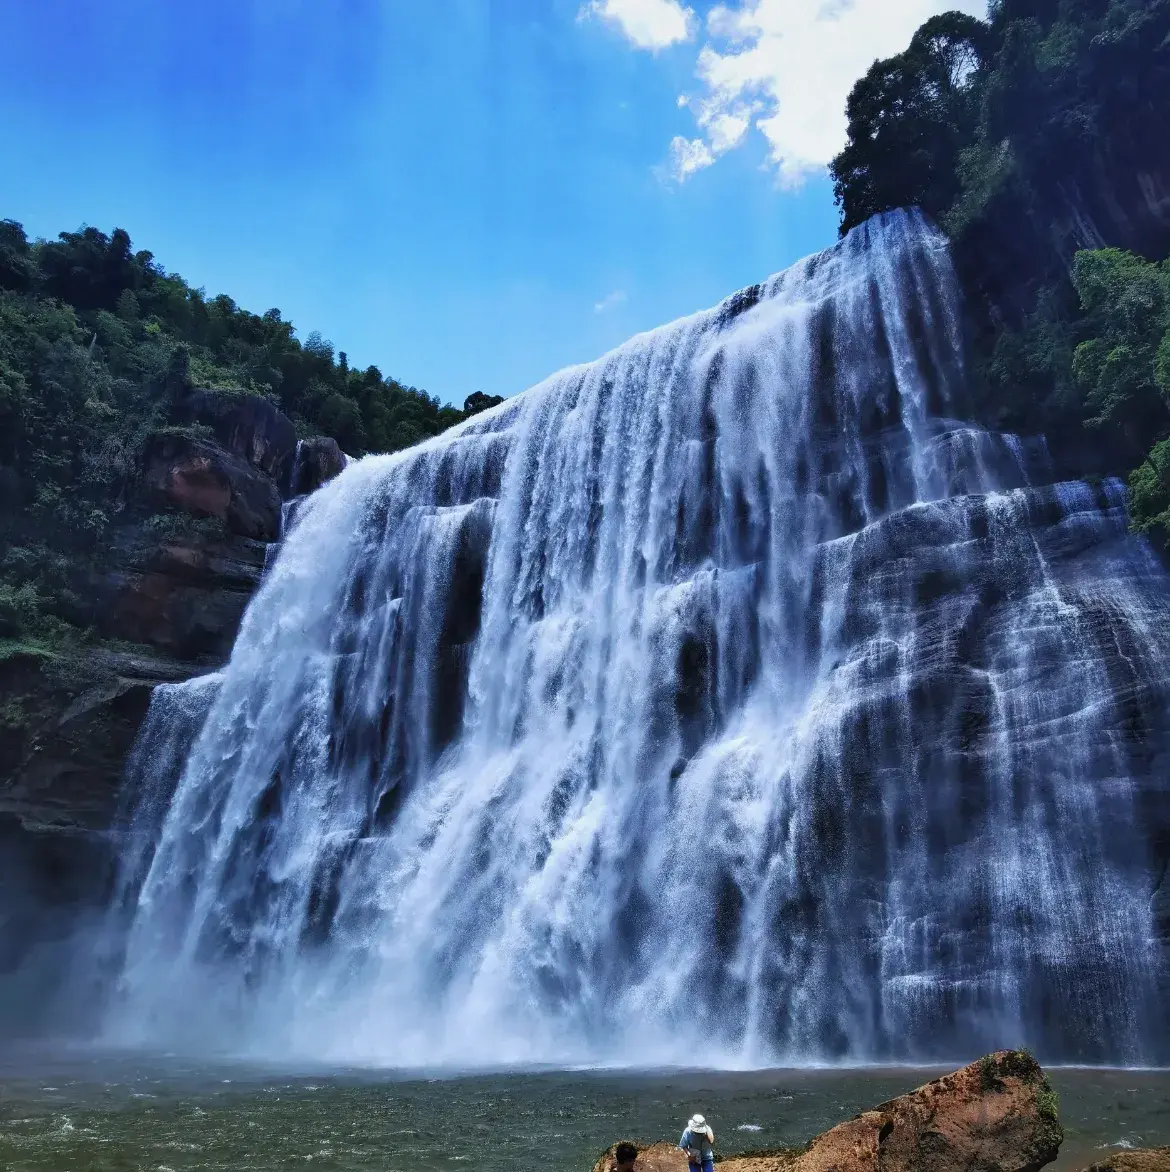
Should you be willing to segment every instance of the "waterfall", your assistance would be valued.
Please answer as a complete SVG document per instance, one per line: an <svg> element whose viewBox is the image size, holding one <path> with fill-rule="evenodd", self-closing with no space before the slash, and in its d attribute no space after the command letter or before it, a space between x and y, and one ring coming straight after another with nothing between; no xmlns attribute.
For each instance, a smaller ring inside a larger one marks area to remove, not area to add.
<svg viewBox="0 0 1170 1172"><path fill-rule="evenodd" d="M1129 536L1120 484L1057 483L1043 441L997 435L958 421L964 390L960 302L944 238L915 212L878 217L826 252L707 311L644 335L406 452L360 460L302 504L245 618L229 664L200 697L200 720L178 769L166 752L140 762L135 784L151 811L149 845L129 852L124 957L106 1032L117 1041L408 1065L609 1062L700 1065L961 1058L1003 1044L1029 1044L1048 1060L1146 1062L1170 1060L1166 955L1150 906L1170 845L1170 580L1147 544Z"/></svg>

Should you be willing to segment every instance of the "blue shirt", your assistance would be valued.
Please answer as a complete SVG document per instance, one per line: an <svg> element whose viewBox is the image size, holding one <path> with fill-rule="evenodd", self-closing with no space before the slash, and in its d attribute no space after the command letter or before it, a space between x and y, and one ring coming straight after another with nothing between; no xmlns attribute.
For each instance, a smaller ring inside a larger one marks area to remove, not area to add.
<svg viewBox="0 0 1170 1172"><path fill-rule="evenodd" d="M705 1162L713 1160L713 1147L705 1131L694 1132L689 1127L683 1132L678 1146L686 1151L692 1162Z"/></svg>

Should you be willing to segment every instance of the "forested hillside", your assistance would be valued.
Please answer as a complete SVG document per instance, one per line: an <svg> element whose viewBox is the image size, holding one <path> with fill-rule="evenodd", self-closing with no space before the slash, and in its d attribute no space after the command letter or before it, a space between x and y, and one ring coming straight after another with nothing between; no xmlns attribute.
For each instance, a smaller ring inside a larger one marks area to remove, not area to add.
<svg viewBox="0 0 1170 1172"><path fill-rule="evenodd" d="M20 223L0 220L0 846L37 860L32 868L51 888L59 873L86 876L77 891L51 893L50 901L101 898L102 840L84 836L109 824L124 764L155 685L216 669L229 655L242 616L266 569L269 545L280 537L285 502L339 473L349 456L400 449L433 435L498 400L474 393L459 411L370 367L360 372L315 333L302 341L276 308L257 316L224 295L209 297L131 246L127 232L86 229L31 243ZM78 835L95 846L97 863L84 863Z"/></svg>
<svg viewBox="0 0 1170 1172"><path fill-rule="evenodd" d="M975 413L994 426L1049 433L1055 455L1072 473L1121 472L1129 475L1134 526L1167 535L1170 501L1170 271L1163 262L1170 252L1170 6L1167 0L997 0L984 23L954 12L932 19L921 27L904 53L873 65L848 99L849 141L832 166L843 231L886 209L916 203L940 223L950 236L974 323Z"/></svg>
<svg viewBox="0 0 1170 1172"><path fill-rule="evenodd" d="M148 251L134 251L128 233L87 227L50 241L30 242L20 223L0 220L0 626L0 637L75 638L84 635L85 616L74 600L80 568L101 562L110 549L110 527L135 504L146 440L175 430L195 439L208 433L207 423L179 405L191 388L211 390L220 399L258 397L288 416L299 435L331 436L349 455L398 450L434 435L495 400L472 394L461 411L381 373L376 366L357 371L315 332L302 341L277 308L256 315L224 295L210 297L162 267ZM145 520L162 534L201 522L162 503Z"/></svg>

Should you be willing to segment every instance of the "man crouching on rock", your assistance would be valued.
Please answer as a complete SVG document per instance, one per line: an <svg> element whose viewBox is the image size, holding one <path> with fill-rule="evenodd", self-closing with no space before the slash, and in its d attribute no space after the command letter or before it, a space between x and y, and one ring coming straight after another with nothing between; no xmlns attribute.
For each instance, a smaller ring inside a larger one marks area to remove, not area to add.
<svg viewBox="0 0 1170 1172"><path fill-rule="evenodd" d="M712 1129L707 1125L704 1117L700 1114L695 1114L688 1122L678 1145L686 1153L691 1168L705 1172L713 1172L713 1149L714 1137Z"/></svg>

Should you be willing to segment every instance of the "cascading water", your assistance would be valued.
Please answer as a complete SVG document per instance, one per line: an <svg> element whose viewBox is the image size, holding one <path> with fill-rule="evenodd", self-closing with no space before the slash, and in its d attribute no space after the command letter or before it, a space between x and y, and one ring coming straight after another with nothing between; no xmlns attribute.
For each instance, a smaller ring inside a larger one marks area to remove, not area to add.
<svg viewBox="0 0 1170 1172"><path fill-rule="evenodd" d="M1044 448L952 421L963 380L958 297L943 238L913 213L894 213L861 227L835 248L702 314L637 338L594 364L570 370L418 449L360 461L306 502L246 617L229 665L202 693L204 716L178 777L164 760L138 777L142 803L169 804L164 819L141 818L123 884L124 962L107 1029L118 1040L406 1064L622 1061L689 1064L959 1057L1000 1044L1029 1043L1048 1058L1147 1062L1170 1057L1156 891L1170 846L1170 582L1146 544L1128 536L1120 485L1052 484Z"/></svg>

